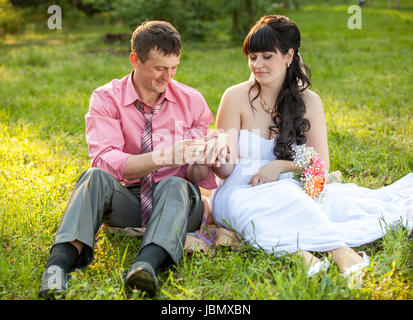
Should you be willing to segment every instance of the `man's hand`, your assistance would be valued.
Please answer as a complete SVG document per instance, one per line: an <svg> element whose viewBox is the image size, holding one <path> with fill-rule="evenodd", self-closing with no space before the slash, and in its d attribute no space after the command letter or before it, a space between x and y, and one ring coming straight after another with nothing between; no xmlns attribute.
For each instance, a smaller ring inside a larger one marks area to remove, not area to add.
<svg viewBox="0 0 413 320"><path fill-rule="evenodd" d="M153 154L156 155L153 162L166 166L177 167L182 166L186 164L192 164L196 162L200 158L204 156L206 147L206 144L204 140L192 139L188 139L182 140L176 142L171 146L160 152Z"/></svg>
<svg viewBox="0 0 413 320"><path fill-rule="evenodd" d="M218 131L214 131L206 136L204 139L206 143L206 151L204 163L205 163L213 167L219 167L223 164L227 163L230 159L230 138L228 134L222 133Z"/></svg>
<svg viewBox="0 0 413 320"><path fill-rule="evenodd" d="M154 153L154 163L165 166L171 166L175 167L187 164L192 165L194 164L218 167L226 163L230 160L230 146L229 137L227 134L214 131L202 139L189 139L177 141L174 145L161 151Z"/></svg>
<svg viewBox="0 0 413 320"><path fill-rule="evenodd" d="M218 167L226 163L230 160L230 156L229 137L227 134L219 133L218 131L214 131L208 135L204 138L205 148L203 153L197 153L199 156L194 163L189 165L188 169L187 174L189 180L195 183L202 181L207 177L210 171L210 167ZM193 156L196 153L192 153Z"/></svg>

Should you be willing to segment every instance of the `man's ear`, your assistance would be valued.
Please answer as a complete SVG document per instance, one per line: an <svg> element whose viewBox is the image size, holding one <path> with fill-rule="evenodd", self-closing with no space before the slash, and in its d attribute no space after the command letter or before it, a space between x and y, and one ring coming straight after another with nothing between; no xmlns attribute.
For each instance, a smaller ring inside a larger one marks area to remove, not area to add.
<svg viewBox="0 0 413 320"><path fill-rule="evenodd" d="M129 60L130 60L132 66L135 68L138 66L138 58L136 54L137 53L131 52L129 56Z"/></svg>

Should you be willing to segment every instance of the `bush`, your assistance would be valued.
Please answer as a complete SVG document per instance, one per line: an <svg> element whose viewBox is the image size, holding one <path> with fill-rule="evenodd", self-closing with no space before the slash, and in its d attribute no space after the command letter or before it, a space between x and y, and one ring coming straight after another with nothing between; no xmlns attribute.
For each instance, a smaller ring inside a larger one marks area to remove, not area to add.
<svg viewBox="0 0 413 320"><path fill-rule="evenodd" d="M8 33L16 33L19 29L23 22L22 14L11 4L9 0L0 0L0 37L2 37Z"/></svg>
<svg viewBox="0 0 413 320"><path fill-rule="evenodd" d="M112 3L112 9L111 13L113 17L120 19L127 25L133 28L140 24L146 20L164 20L173 24L180 33L190 38L203 39L208 32L208 27L204 22L215 19L219 16L220 6L218 0L211 0L207 1L197 0L153 0L149 1L143 0L114 0Z"/></svg>
<svg viewBox="0 0 413 320"><path fill-rule="evenodd" d="M276 12L280 13L280 8L298 8L299 0L207 0L100 0L54 0L52 3L60 6L65 17L76 18L101 12L108 12L113 19L121 22L132 29L139 25L146 20L164 20L173 24L185 39L205 40L208 36L213 39L217 33L228 34L231 39L238 42L243 39L250 28L262 15ZM32 13L31 19L43 20L48 18L47 13L47 8L50 4L40 0L0 0L0 2L8 6L26 10ZM7 29L16 31L18 23L10 24L10 19L18 19L12 15L7 21Z"/></svg>
<svg viewBox="0 0 413 320"><path fill-rule="evenodd" d="M231 15L232 19L232 26L231 39L238 41L242 41L245 37L249 30L262 15L271 13L272 6L275 1L267 0L228 0L226 3L227 12Z"/></svg>
<svg viewBox="0 0 413 320"><path fill-rule="evenodd" d="M251 26L255 23L259 17L272 11L274 7L279 1L269 0L226 0L225 2L217 0L153 0L149 1L143 0L83 0L86 1L111 3L113 17L120 19L126 24L131 27L135 27L147 19L152 20L165 20L173 24L178 30L182 34L187 38L194 38L200 40L204 39L210 31L211 24L207 22L220 20L233 21L228 23L228 30L232 39L236 40L243 39Z"/></svg>
<svg viewBox="0 0 413 320"><path fill-rule="evenodd" d="M10 0L13 5L17 7L25 8L29 8L43 12L46 10L43 10L51 5L59 5L62 9L69 10L78 10L83 12L89 15L102 11L101 8L106 9L112 0L55 0L51 1L37 0Z"/></svg>

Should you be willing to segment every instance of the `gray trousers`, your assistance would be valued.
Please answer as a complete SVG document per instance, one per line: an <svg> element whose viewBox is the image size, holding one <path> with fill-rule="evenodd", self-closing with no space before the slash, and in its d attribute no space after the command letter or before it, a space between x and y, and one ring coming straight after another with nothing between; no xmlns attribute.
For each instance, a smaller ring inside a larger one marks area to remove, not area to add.
<svg viewBox="0 0 413 320"><path fill-rule="evenodd" d="M97 168L91 168L82 173L78 181L69 201L56 234L54 244L69 242L77 240L86 245L73 268L82 268L93 262L94 252L94 237L103 222L110 226L122 228L131 227L141 227L141 215L139 193L139 186L124 187L112 175L105 171ZM183 246L185 242L187 231L191 232L200 227L203 211L203 207L199 187L182 178L172 176L162 180L158 183L153 184L153 207L151 216L147 226L147 230L142 240L140 250L149 244L154 243L165 249L176 265L183 257Z"/></svg>

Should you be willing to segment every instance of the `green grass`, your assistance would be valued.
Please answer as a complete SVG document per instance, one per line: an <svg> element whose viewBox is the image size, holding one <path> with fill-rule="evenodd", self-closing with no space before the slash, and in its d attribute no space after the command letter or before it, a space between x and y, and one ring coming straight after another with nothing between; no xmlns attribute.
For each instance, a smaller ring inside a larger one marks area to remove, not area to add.
<svg viewBox="0 0 413 320"><path fill-rule="evenodd" d="M131 69L127 56L129 43L106 44L101 37L107 32L131 32L124 27L101 21L80 21L65 22L61 31L51 31L42 25L30 25L23 35L5 37L0 47L0 299L36 299L48 253L65 207L79 175L90 166L84 134L84 118L93 89L115 78L124 77ZM303 6L301 11L286 12L298 25L302 33L302 56L312 70L313 88L322 98L326 110L332 171L342 170L346 182L354 182L366 187L377 188L395 181L413 170L413 106L410 95L413 71L413 39L410 34L413 23L413 6L400 11L390 10L380 3L373 8L363 8L362 30L348 30L347 25L347 6L323 5ZM160 292L156 299L413 299L412 246L405 232L389 232L384 238L357 249L367 251L374 263L361 290L349 290L334 265L325 276L308 279L301 264L294 255L276 258L247 246L235 252L223 247L211 253L198 253L185 257L178 267L165 270L160 277ZM249 75L246 58L241 55L241 46L212 40L206 43L186 43L176 79L200 90L215 115L222 94L227 87L247 79ZM137 291L127 296L122 283L122 271L131 265L139 248L139 240L101 232L97 235L95 261L87 269L73 273L67 299L147 299L143 293Z"/></svg>

